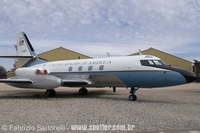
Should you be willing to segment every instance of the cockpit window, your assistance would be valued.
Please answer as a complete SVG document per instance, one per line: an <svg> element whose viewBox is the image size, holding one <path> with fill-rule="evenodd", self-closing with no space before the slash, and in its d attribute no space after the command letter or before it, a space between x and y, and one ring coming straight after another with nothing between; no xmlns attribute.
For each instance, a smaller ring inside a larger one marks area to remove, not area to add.
<svg viewBox="0 0 200 133"><path fill-rule="evenodd" d="M159 60L154 60L154 63L157 65L163 65L161 61Z"/></svg>
<svg viewBox="0 0 200 133"><path fill-rule="evenodd" d="M141 64L141 65L145 66L158 65L165 65L167 64L160 60L140 60Z"/></svg>
<svg viewBox="0 0 200 133"><path fill-rule="evenodd" d="M163 65L166 65L167 67L167 64L161 60L157 60Z"/></svg>
<svg viewBox="0 0 200 133"><path fill-rule="evenodd" d="M148 60L149 65L155 65L153 61L154 60Z"/></svg>

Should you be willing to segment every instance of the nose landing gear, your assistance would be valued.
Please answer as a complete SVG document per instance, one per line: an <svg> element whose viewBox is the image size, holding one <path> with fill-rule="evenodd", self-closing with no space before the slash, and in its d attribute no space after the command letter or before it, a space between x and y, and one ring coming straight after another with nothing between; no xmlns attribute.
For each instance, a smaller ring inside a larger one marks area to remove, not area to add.
<svg viewBox="0 0 200 133"><path fill-rule="evenodd" d="M135 92L140 88L138 87L131 87L131 92L130 90L131 95L129 96L129 100L132 101L136 101L137 99L137 95L136 97Z"/></svg>

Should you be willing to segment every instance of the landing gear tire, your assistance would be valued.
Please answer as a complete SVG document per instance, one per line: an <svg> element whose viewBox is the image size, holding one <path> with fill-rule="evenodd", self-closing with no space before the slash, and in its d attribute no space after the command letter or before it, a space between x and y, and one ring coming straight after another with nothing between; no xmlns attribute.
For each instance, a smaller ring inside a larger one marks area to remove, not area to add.
<svg viewBox="0 0 200 133"><path fill-rule="evenodd" d="M137 100L137 96L135 95L130 95L129 97L129 101L136 101Z"/></svg>
<svg viewBox="0 0 200 133"><path fill-rule="evenodd" d="M54 89L47 89L46 92L46 96L49 97L55 97L56 93Z"/></svg>
<svg viewBox="0 0 200 133"><path fill-rule="evenodd" d="M87 95L88 93L87 89L83 87L84 88L79 89L79 94L82 95Z"/></svg>

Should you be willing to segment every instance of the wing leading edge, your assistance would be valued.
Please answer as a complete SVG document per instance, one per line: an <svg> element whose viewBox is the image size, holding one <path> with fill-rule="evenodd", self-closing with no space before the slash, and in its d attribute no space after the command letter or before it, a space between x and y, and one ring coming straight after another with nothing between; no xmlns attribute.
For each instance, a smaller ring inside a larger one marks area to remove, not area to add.
<svg viewBox="0 0 200 133"><path fill-rule="evenodd" d="M71 87L72 86L79 86L91 84L92 83L88 80L76 79L69 80L71 79L68 80L66 79L63 79L62 82L61 86Z"/></svg>

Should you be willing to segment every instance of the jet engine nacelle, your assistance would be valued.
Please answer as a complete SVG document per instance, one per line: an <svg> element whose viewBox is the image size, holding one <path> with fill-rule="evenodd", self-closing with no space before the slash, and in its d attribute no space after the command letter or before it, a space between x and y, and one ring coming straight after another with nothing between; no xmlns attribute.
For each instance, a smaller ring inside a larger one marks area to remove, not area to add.
<svg viewBox="0 0 200 133"><path fill-rule="evenodd" d="M27 67L29 68L18 68L15 72L16 75L19 76L26 76L41 75L46 75L50 73L45 69L41 68L33 68Z"/></svg>
<svg viewBox="0 0 200 133"><path fill-rule="evenodd" d="M42 75L39 75L35 76L18 76L12 77L9 79L17 80L17 82L7 83L10 85L16 87L25 88L42 89L53 89L58 87L62 84L62 80L59 78L54 76L48 75L44 76ZM32 81L30 83L26 82L23 83L23 80L26 80L24 79Z"/></svg>

